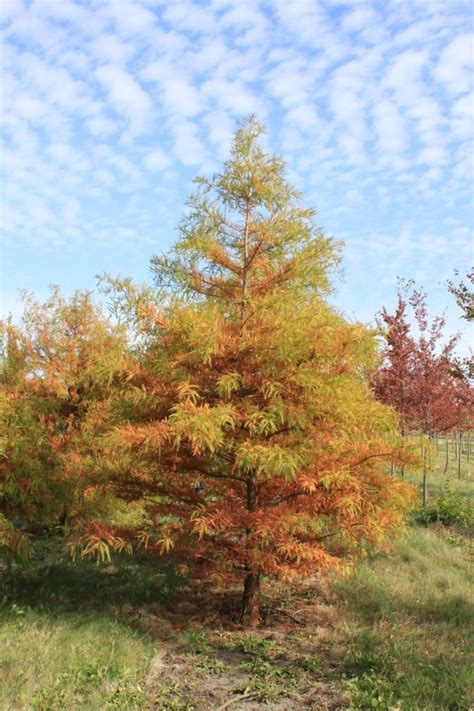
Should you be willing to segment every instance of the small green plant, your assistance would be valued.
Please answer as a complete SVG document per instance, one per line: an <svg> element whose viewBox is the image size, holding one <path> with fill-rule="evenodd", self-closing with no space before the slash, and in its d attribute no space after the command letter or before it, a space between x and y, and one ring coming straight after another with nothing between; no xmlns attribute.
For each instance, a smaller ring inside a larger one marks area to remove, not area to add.
<svg viewBox="0 0 474 711"><path fill-rule="evenodd" d="M436 522L448 526L458 526L474 533L474 506L466 497L452 489L448 483L443 486L439 495L425 506L418 509L415 515L415 520L423 525Z"/></svg>
<svg viewBox="0 0 474 711"><path fill-rule="evenodd" d="M106 697L105 709L115 709L118 711L123 711L126 709L143 709L147 701L147 697L144 689L139 683L133 684L120 682Z"/></svg>
<svg viewBox="0 0 474 711"><path fill-rule="evenodd" d="M249 656L246 660L241 663L241 668L247 672L250 678L244 687L237 690L244 693L253 692L262 701L270 703L283 695L287 695L296 688L302 676L302 670L295 662L288 663L281 656L280 651L274 641L262 638L255 634L250 633L235 639L231 647Z"/></svg>
<svg viewBox="0 0 474 711"><path fill-rule="evenodd" d="M207 674L220 675L226 671L226 665L214 656L210 655L205 655L200 657L199 657L195 664L194 663L194 668Z"/></svg>
<svg viewBox="0 0 474 711"><path fill-rule="evenodd" d="M207 632L203 629L195 626L192 626L181 632L178 638L179 643L186 649L186 651L195 654L205 654L211 651L212 647L209 640Z"/></svg>
<svg viewBox="0 0 474 711"><path fill-rule="evenodd" d="M269 660L274 656L275 650L275 644L270 640L264 639L253 633L249 633L236 638L232 645L233 648L242 652L254 658Z"/></svg>
<svg viewBox="0 0 474 711"><path fill-rule="evenodd" d="M195 711L195 706L187 701L183 701L176 697L175 692L165 692L164 694L160 694L156 699L156 704L157 704L155 708L160 709L160 711Z"/></svg>
<svg viewBox="0 0 474 711"><path fill-rule="evenodd" d="M78 670L59 674L52 686L37 691L31 700L32 708L38 711L43 711L84 705L96 694L100 693L104 709L137 709L142 707L146 698L143 690L139 684L133 683L133 675L130 670L90 664Z"/></svg>
<svg viewBox="0 0 474 711"><path fill-rule="evenodd" d="M305 672L311 673L313 674L319 671L320 666L320 662L318 658L314 656L304 655L297 659L295 663L298 668Z"/></svg>
<svg viewBox="0 0 474 711"><path fill-rule="evenodd" d="M388 681L374 672L366 672L359 677L348 679L345 683L346 688L350 695L351 699L351 703L349 707L349 711L376 709L386 711L390 708L399 707L400 701L394 694Z"/></svg>

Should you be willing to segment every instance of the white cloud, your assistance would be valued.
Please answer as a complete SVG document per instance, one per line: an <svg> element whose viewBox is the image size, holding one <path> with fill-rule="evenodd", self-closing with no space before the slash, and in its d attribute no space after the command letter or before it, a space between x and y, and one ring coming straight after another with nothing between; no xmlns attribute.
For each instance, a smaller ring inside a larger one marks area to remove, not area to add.
<svg viewBox="0 0 474 711"><path fill-rule="evenodd" d="M422 149L417 156L417 163L422 164L433 165L438 167L442 167L448 162L448 156L446 151L443 146L431 146ZM436 177L440 178L440 174L436 174Z"/></svg>
<svg viewBox="0 0 474 711"><path fill-rule="evenodd" d="M375 20L375 15L373 9L366 5L362 5L357 7L348 14L343 17L342 28L345 32L358 32L369 27Z"/></svg>
<svg viewBox="0 0 474 711"><path fill-rule="evenodd" d="M315 72L312 72L302 57L290 57L285 58L272 68L266 77L267 86L271 96L281 101L282 105L286 108L293 106L304 105L311 105L311 95L315 88L317 76Z"/></svg>
<svg viewBox="0 0 474 711"><path fill-rule="evenodd" d="M424 50L418 50L410 49L395 55L383 79L383 84L394 93L395 98L398 104L402 106L409 106L416 102L423 92L423 80L422 73L429 65L429 54Z"/></svg>
<svg viewBox="0 0 474 711"><path fill-rule="evenodd" d="M182 2L177 1L167 4L162 16L163 20L172 27L181 30L192 32L193 34L202 33L206 34L215 31L217 19L213 12L208 9L205 5L201 5L197 10L193 2Z"/></svg>
<svg viewBox="0 0 474 711"><path fill-rule="evenodd" d="M204 144L199 137L196 125L189 121L185 120L176 120L173 124L172 129L174 136L174 155L185 165L199 165L206 161L207 156Z"/></svg>
<svg viewBox="0 0 474 711"><path fill-rule="evenodd" d="M228 112L221 110L217 110L207 114L205 118L206 133L210 142L218 152L219 156L223 158L227 153L229 143L231 139L234 128L234 122Z"/></svg>
<svg viewBox="0 0 474 711"><path fill-rule="evenodd" d="M109 36L100 36L93 40L90 46L90 49L94 57L106 64L117 65L121 66L126 65L138 49L133 43L124 41L112 35Z"/></svg>
<svg viewBox="0 0 474 711"><path fill-rule="evenodd" d="M435 71L435 75L438 80L442 82L449 91L454 94L461 94L473 89L474 42L474 33L466 34L454 38L445 48L439 57L439 61Z"/></svg>
<svg viewBox="0 0 474 711"><path fill-rule="evenodd" d="M194 116L198 114L204 109L197 89L182 78L175 77L164 80L162 84L167 105L179 114L188 117Z"/></svg>
<svg viewBox="0 0 474 711"><path fill-rule="evenodd" d="M329 60L336 60L345 54L344 48L345 44L341 42L335 29L332 25L326 9L318 0L294 0L290 2L283 0L275 0L274 4L279 18L281 27L296 39L297 44L303 43L316 48L324 50Z"/></svg>
<svg viewBox="0 0 474 711"><path fill-rule="evenodd" d="M144 163L147 168L153 171L157 171L161 172L167 168L171 165L171 161L169 156L163 151L158 149L156 149L146 154L144 158Z"/></svg>
<svg viewBox="0 0 474 711"><path fill-rule="evenodd" d="M366 150L365 146L368 136L367 111L370 100L368 78L371 74L371 58L368 56L363 59L350 61L337 68L333 73L331 79L331 87L329 91L329 104L338 128L338 142L340 147L344 152L348 160L356 164L363 163L366 157Z"/></svg>
<svg viewBox="0 0 474 711"><path fill-rule="evenodd" d="M375 127L378 139L378 149L385 155L388 162L393 162L394 157L401 157L407 147L407 136L403 120L397 106L394 102L387 99L382 99L374 106L374 117Z"/></svg>
<svg viewBox="0 0 474 711"><path fill-rule="evenodd" d="M96 77L104 88L110 102L117 113L128 121L131 135L135 136L144 132L149 125L153 112L153 104L149 95L131 75L119 67L112 65L107 65L96 70Z"/></svg>
<svg viewBox="0 0 474 711"><path fill-rule="evenodd" d="M91 134L95 136L104 136L112 134L117 131L117 126L115 122L110 119L101 117L95 117L86 121L86 126Z"/></svg>
<svg viewBox="0 0 474 711"><path fill-rule="evenodd" d="M147 9L137 2L129 2L126 0L121 0L119 3L112 0L100 7L99 13L103 18L110 19L114 24L119 35L126 37L135 37L143 33L147 35L152 32L155 26L157 18L153 11Z"/></svg>
<svg viewBox="0 0 474 711"><path fill-rule="evenodd" d="M0 4L0 21L1 23L10 21L20 12L24 9L24 6L22 0L3 0Z"/></svg>
<svg viewBox="0 0 474 711"><path fill-rule="evenodd" d="M264 105L262 99L258 96L242 82L237 79L232 81L221 79L210 79L202 84L202 93L210 105L211 111L215 107L231 111L234 115L241 116L253 112L258 113L262 118L264 114Z"/></svg>
<svg viewBox="0 0 474 711"><path fill-rule="evenodd" d="M452 133L461 139L468 139L473 137L474 133L474 98L472 94L466 94L460 98L452 105L452 119L450 123L450 129Z"/></svg>

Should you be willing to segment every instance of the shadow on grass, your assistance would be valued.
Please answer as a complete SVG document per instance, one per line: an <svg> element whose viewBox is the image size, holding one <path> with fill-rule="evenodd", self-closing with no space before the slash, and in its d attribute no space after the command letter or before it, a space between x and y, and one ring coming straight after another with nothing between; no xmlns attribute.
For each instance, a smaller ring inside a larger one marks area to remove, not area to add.
<svg viewBox="0 0 474 711"><path fill-rule="evenodd" d="M187 586L186 580L177 573L174 564L158 564L149 556L144 555L137 559L117 559L111 564L98 566L91 561L72 561L69 557L63 556L52 562L16 568L0 579L1 590L0 595L4 603L4 610L14 605L52 614L77 613L107 613L118 608L130 608L130 612L139 607L153 603L165 607L171 606L179 595Z"/></svg>

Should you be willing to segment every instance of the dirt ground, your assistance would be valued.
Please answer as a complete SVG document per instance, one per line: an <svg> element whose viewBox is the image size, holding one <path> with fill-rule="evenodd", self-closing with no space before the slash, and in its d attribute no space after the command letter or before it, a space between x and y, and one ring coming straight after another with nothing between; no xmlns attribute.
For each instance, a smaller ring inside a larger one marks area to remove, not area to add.
<svg viewBox="0 0 474 711"><path fill-rule="evenodd" d="M146 682L150 707L164 711L220 711L224 709L291 711L298 709L333 711L347 707L347 701L342 697L331 677L345 651L342 641L337 606L330 598L327 586L320 580L311 580L289 592L274 585L264 591L263 624L256 630L246 630L232 619L238 608L238 598L223 593L220 597L198 599L189 595L170 610L143 608L140 624L142 630L155 635L159 651L151 662Z"/></svg>

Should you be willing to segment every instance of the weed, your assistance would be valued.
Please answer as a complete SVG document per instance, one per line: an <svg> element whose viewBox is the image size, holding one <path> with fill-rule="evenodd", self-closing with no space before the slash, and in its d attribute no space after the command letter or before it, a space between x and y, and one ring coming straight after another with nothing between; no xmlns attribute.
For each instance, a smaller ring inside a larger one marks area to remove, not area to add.
<svg viewBox="0 0 474 711"><path fill-rule="evenodd" d="M205 673L213 675L220 675L224 673L227 668L225 664L214 656L210 655L205 655L198 658L194 664L194 668L199 671Z"/></svg>
<svg viewBox="0 0 474 711"><path fill-rule="evenodd" d="M36 711L53 711L85 705L91 708L109 708L132 709L144 708L144 693L140 686L140 680L146 670L147 663L153 652L151 646L128 627L96 616L68 615L60 619L28 608L19 616L16 611L5 606L2 610L2 624L0 628L0 665L3 679L0 688L0 708L13 708L17 711L32 709Z"/></svg>
<svg viewBox="0 0 474 711"><path fill-rule="evenodd" d="M233 641L231 647L254 658L269 660L275 655L275 645L273 641L261 637L253 633L249 633L236 637Z"/></svg>
<svg viewBox="0 0 474 711"><path fill-rule="evenodd" d="M330 586L330 579L324 580L331 605L337 605L341 623L335 628L308 625L289 635L284 625L269 639L264 632L224 632L194 625L174 634L168 618L160 616L160 609L173 601L186 583L173 565L158 567L146 552L137 559L117 559L113 573L84 560L74 564L64 555L62 542L52 535L32 546L28 566L13 565L2 571L6 585L0 594L0 708L22 711L58 711L74 709L189 711L214 707L217 696L206 696L206 690L221 688L225 701L230 687L234 693L255 693L259 703L285 705L283 698L293 700L313 689L316 696L300 703L319 703L319 686L333 694L334 704L339 704L341 689L352 710L465 711L474 707L473 681L474 617L474 573L468 557L473 538L466 535L466 509L471 495L468 472L460 479L452 479L448 489L440 472L430 474L430 500L418 523L394 543L390 552L372 555L355 567L353 574ZM164 628L168 651L171 640L178 649L178 666L165 667L156 675L150 673L149 660L166 654L153 648L152 639L159 640ZM322 605L313 586L285 590L286 605ZM220 662L217 646L229 652ZM320 620L320 613L304 618Z"/></svg>
<svg viewBox="0 0 474 711"><path fill-rule="evenodd" d="M157 693L154 698L152 708L161 711L194 711L196 707L191 702L177 698L180 691L179 686L167 685L158 689Z"/></svg>
<svg viewBox="0 0 474 711"><path fill-rule="evenodd" d="M210 652L212 649L209 639L208 633L200 627L195 626L190 626L176 637L178 642L185 650L194 654L204 654Z"/></svg>
<svg viewBox="0 0 474 711"><path fill-rule="evenodd" d="M279 649L273 641L261 637L253 633L242 635L234 640L231 647L247 655L248 659L241 662L240 666L250 676L244 687L235 691L248 692L255 692L259 699L264 702L269 703L283 695L287 696L291 691L295 690L302 676L302 669L297 663L289 662L283 659Z"/></svg>
<svg viewBox="0 0 474 711"><path fill-rule="evenodd" d="M345 686L351 697L351 703L349 707L349 711L375 709L386 711L390 708L400 708L400 700L392 691L390 682L383 678L372 672L366 672L360 676L346 681Z"/></svg>
<svg viewBox="0 0 474 711"><path fill-rule="evenodd" d="M449 482L444 484L438 496L425 506L418 509L415 514L415 521L424 525L435 522L440 523L446 526L458 526L467 531L474 533L474 505L464 496L458 491L454 491Z"/></svg>

